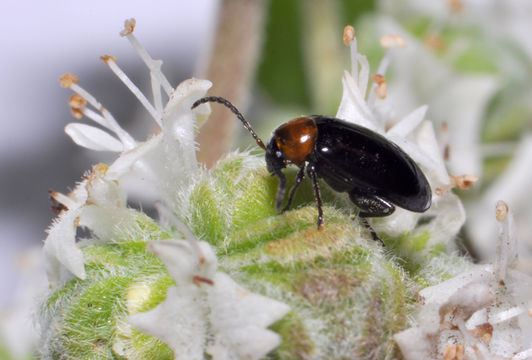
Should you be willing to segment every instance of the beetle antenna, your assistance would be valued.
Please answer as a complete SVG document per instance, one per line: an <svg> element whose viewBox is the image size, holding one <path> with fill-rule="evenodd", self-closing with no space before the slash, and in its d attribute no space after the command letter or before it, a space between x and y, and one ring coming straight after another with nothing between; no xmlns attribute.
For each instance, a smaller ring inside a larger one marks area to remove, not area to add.
<svg viewBox="0 0 532 360"><path fill-rule="evenodd" d="M257 143L262 149L266 150L266 147L263 142L253 130L250 124L233 104L226 99L221 97L213 96L207 96L200 99L193 103L191 109L195 108L201 104L209 102L214 102L219 103L225 106L231 110L243 124L245 128L249 131Z"/></svg>

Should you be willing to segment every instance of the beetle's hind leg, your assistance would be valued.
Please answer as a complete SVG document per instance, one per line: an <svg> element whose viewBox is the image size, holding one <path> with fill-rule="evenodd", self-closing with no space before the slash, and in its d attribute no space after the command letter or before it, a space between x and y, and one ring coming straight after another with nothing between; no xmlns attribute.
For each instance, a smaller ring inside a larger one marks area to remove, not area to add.
<svg viewBox="0 0 532 360"><path fill-rule="evenodd" d="M385 245L382 239L377 234L366 218L369 217L381 217L390 215L396 210L394 205L375 195L368 195L356 190L352 190L349 194L351 200L360 210L359 216L363 225L368 229L374 241L380 242L383 246Z"/></svg>
<svg viewBox="0 0 532 360"><path fill-rule="evenodd" d="M380 242L382 246L386 246L385 245L384 241L380 238L373 228L369 223L367 220L367 218L361 218L361 222L367 229L370 233L373 240L374 241Z"/></svg>

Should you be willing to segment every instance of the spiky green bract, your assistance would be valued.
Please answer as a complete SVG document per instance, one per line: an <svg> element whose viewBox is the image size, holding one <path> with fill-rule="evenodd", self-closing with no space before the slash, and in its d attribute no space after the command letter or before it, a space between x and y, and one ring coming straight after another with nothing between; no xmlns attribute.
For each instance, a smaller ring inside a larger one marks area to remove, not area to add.
<svg viewBox="0 0 532 360"><path fill-rule="evenodd" d="M288 304L292 311L270 328L282 336L282 344L268 355L269 359L311 359L396 358L399 354L392 336L412 325L409 320L415 308L415 293L423 286L434 284L452 272L446 264L452 263L453 255L446 261L436 261L444 255L426 248L431 233L426 231L412 238L405 236L396 248L389 240L387 249L372 240L368 231L352 214L353 207L334 205L338 198L328 197L329 192L323 183L325 226L321 232L316 229L317 214L311 187L303 187L291 210L278 214L274 205L278 180L265 171L263 160L248 154L233 153L227 156L214 168L197 179L191 193L176 196L190 199L189 214L175 214L182 218L198 239L209 242L217 252L219 268L245 289ZM42 309L44 338L43 357L54 359L173 359L172 350L160 340L137 331L128 322L128 315L153 309L166 298L166 291L174 282L159 259L145 249L148 241L171 238L184 238L179 234L166 232L155 222L141 213L131 210L131 216L136 219L134 228L121 228L118 223L114 239L87 240L82 248L85 259L86 280L75 279L51 293ZM410 270L409 257L417 267ZM422 269L418 264L430 264Z"/></svg>

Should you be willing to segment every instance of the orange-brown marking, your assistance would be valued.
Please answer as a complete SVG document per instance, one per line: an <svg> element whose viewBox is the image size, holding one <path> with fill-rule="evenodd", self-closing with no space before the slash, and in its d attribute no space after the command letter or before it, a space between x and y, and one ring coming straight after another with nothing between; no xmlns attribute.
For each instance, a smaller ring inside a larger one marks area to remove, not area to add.
<svg viewBox="0 0 532 360"><path fill-rule="evenodd" d="M315 142L318 132L316 124L313 120L307 117L301 117L292 120L280 126L273 132L279 149L284 154L286 159L290 161L296 165L301 167L308 156L313 150Z"/></svg>

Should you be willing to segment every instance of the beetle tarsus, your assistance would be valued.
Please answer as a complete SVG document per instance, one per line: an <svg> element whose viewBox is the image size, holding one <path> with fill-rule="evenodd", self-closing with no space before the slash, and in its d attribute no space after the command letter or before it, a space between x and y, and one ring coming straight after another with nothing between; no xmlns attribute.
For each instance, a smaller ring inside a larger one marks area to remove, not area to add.
<svg viewBox="0 0 532 360"><path fill-rule="evenodd" d="M360 218L363 225L367 228L370 233L373 240L379 242L382 246L386 246L385 245L384 241L380 238L373 228L369 223L366 218L362 217Z"/></svg>

